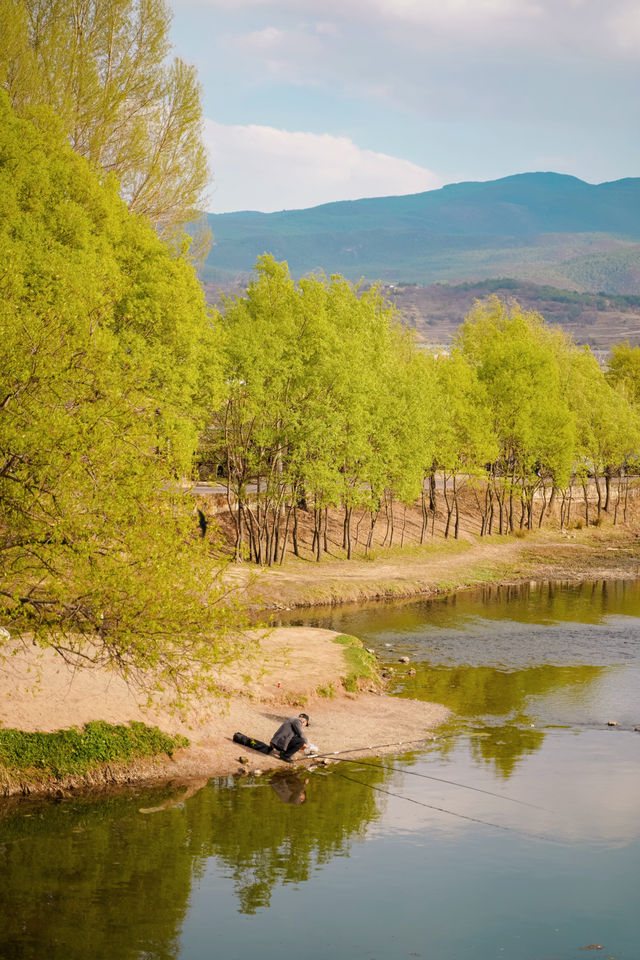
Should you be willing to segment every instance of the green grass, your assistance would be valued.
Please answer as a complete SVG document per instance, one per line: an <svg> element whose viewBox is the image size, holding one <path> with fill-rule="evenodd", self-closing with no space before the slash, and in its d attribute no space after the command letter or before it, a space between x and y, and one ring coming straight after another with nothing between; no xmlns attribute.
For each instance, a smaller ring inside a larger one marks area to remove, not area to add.
<svg viewBox="0 0 640 960"><path fill-rule="evenodd" d="M175 750L189 745L188 739L179 735L172 737L162 732L156 727L149 727L140 722L133 722L128 725L112 725L102 721L96 721L87 724L80 730L75 727L53 733L25 732L13 729L0 729L0 764L9 772L27 772L43 776L61 777L67 775L81 775L106 763L127 763L137 759L148 758L161 754L172 756Z"/></svg>
<svg viewBox="0 0 640 960"><path fill-rule="evenodd" d="M378 662L374 656L366 651L358 638L346 634L342 634L334 638L334 642L344 646L344 656L349 671L346 676L341 678L345 691L354 693L358 692L361 679L378 682L380 678Z"/></svg>

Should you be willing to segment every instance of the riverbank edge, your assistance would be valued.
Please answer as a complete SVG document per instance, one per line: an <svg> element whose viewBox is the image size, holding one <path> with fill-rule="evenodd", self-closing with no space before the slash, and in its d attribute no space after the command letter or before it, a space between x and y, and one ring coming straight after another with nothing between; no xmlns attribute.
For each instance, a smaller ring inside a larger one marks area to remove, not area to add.
<svg viewBox="0 0 640 960"><path fill-rule="evenodd" d="M22 703L4 704L2 726L6 729L70 729L108 713L108 721L126 724L138 719L158 727L171 736L187 735L190 745L169 755L98 764L83 774L47 775L43 771L0 768L0 796L4 797L0 811L6 808L7 798L38 797L59 799L109 793L130 787L186 787L215 777L256 775L291 768L275 756L260 754L232 742L236 730L267 742L282 720L303 710L312 714L312 738L326 754L346 751L353 758L391 752L405 744L423 742L448 717L449 711L441 705L407 700L386 695L378 660L364 649L361 640L325 629L284 627L271 630L259 641L268 661L254 681L237 679L235 691L224 699L201 704L189 717L175 717L160 707L136 707L132 690L102 670L80 671L71 677L52 651L24 650L22 658L12 658L14 692L35 671L41 671L38 683L23 691ZM67 722L58 725L59 716Z"/></svg>
<svg viewBox="0 0 640 960"><path fill-rule="evenodd" d="M591 580L640 578L640 523L617 526L581 528L569 532L539 531L521 536L489 537L476 541L466 539L388 552L372 560L327 560L316 565L290 562L283 568L235 568L230 578L245 592L255 616L262 614L273 617L279 611L389 600L405 600L440 597L468 589L557 581L578 583Z"/></svg>
<svg viewBox="0 0 640 960"><path fill-rule="evenodd" d="M284 609L310 609L319 605L435 597L489 585L513 586L525 582L580 582L605 579L636 579L640 574L640 537L635 526L628 524L623 527L576 530L568 534L540 533L524 538L492 538L480 544L454 542L449 549L411 549L364 563L351 560L352 578L345 580L340 561L315 565L302 576L297 568L291 578L291 565L283 570L247 571L247 591L256 610L273 614ZM239 766L238 756L220 755L221 738L214 746L215 760L210 754L205 758L196 744L186 748L172 758L160 756L126 764L105 764L84 775L42 780L23 777L0 768L0 796L22 795L60 797L103 792L128 786L153 786L177 781L182 785L201 777L218 777L268 771L282 765L270 758L253 758ZM343 678L334 671L323 681L325 689L340 690L341 699L347 698L347 714L353 720L363 709L371 722L379 712L380 698L406 704L409 714L418 702L397 700L379 691L367 705L367 694L343 691ZM420 704L435 709L429 731L425 727L425 740L446 719L447 711L435 704ZM322 697L301 696L300 704L309 709L328 706ZM368 740L394 740L382 722ZM294 660L298 652L295 628L290 628L290 652ZM280 671L287 688L287 669L284 665ZM372 756L375 751L364 749L357 756ZM273 696L257 703L273 706Z"/></svg>

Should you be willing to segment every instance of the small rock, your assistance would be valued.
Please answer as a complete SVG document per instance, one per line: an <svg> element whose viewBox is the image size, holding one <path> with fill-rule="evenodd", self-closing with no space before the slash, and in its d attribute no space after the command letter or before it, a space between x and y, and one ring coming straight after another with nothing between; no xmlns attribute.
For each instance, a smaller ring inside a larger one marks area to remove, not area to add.
<svg viewBox="0 0 640 960"><path fill-rule="evenodd" d="M609 726L618 726L618 722L616 721L608 721L607 724Z"/></svg>
<svg viewBox="0 0 640 960"><path fill-rule="evenodd" d="M372 648L365 648L367 653L372 654L370 655L375 655L376 651Z"/></svg>
<svg viewBox="0 0 640 960"><path fill-rule="evenodd" d="M237 774L240 776L246 776L248 775L248 771L246 767L242 766L238 768Z"/></svg>
<svg viewBox="0 0 640 960"><path fill-rule="evenodd" d="M411 677L412 677L416 676L417 672L415 668L411 668L408 672L408 676Z"/></svg>
<svg viewBox="0 0 640 960"><path fill-rule="evenodd" d="M399 662L404 663L408 663L410 662L410 658L407 656L403 656L399 658Z"/></svg>
<svg viewBox="0 0 640 960"><path fill-rule="evenodd" d="M637 726L633 728L635 732L640 732L640 726Z"/></svg>
<svg viewBox="0 0 640 960"><path fill-rule="evenodd" d="M247 757L241 756L239 757L238 758L238 762L242 764L247 764L249 763L249 759Z"/></svg>
<svg viewBox="0 0 640 960"><path fill-rule="evenodd" d="M264 772L260 769L256 768L253 772L254 775L257 776L261 776L263 773Z"/></svg>

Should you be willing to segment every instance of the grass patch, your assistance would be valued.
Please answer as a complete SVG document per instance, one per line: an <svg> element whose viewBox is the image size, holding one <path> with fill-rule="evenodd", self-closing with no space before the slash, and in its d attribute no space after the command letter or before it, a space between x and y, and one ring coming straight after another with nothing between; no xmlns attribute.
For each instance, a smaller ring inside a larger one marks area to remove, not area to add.
<svg viewBox="0 0 640 960"><path fill-rule="evenodd" d="M335 690L334 685L331 681L327 686L318 686L317 691L318 696L326 698L333 698L335 695Z"/></svg>
<svg viewBox="0 0 640 960"><path fill-rule="evenodd" d="M380 683L380 672L378 663L375 657L364 649L362 642L357 637L341 634L333 640L345 648L343 652L348 669L347 677L341 677L344 690L354 693L359 692L361 680L367 680Z"/></svg>
<svg viewBox="0 0 640 960"><path fill-rule="evenodd" d="M106 763L125 763L162 754L172 756L175 750L189 745L188 739L179 735L172 737L155 728L140 722L131 722L128 726L112 725L102 721L96 721L87 724L80 730L75 727L53 733L25 732L13 729L0 729L0 765L10 772L32 772L42 776L59 778L66 775L81 775Z"/></svg>

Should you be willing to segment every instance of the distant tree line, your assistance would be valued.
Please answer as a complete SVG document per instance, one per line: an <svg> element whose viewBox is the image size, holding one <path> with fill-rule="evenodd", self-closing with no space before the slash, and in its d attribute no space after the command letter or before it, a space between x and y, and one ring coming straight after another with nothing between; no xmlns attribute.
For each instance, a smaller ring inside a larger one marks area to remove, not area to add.
<svg viewBox="0 0 640 960"><path fill-rule="evenodd" d="M245 295L225 300L217 317L226 392L225 402L212 414L200 455L218 468L226 483L229 509L235 526L235 554L267 565L283 561L288 549L299 554L298 525L300 509L313 513L313 550L318 561L327 549L327 511L338 508L343 511L343 549L352 556L354 509L368 512L367 549L384 505L422 503L422 541L437 510L436 476L441 478L446 537L459 535L461 490L472 490L481 515L481 534L505 533L542 524L553 502L559 503L562 523L569 523L575 484L582 486L587 522L591 521L587 484L595 479L598 516L609 510L616 521L626 508L625 479L612 490L611 480L634 471L640 442L636 384L640 385L640 350L623 345L614 349L609 373L604 373L588 348L578 348L562 331L548 326L540 316L494 299L476 306L465 320L449 355L434 355L420 348L375 288L362 291L339 276L314 276L294 283L286 265L261 256Z"/></svg>

